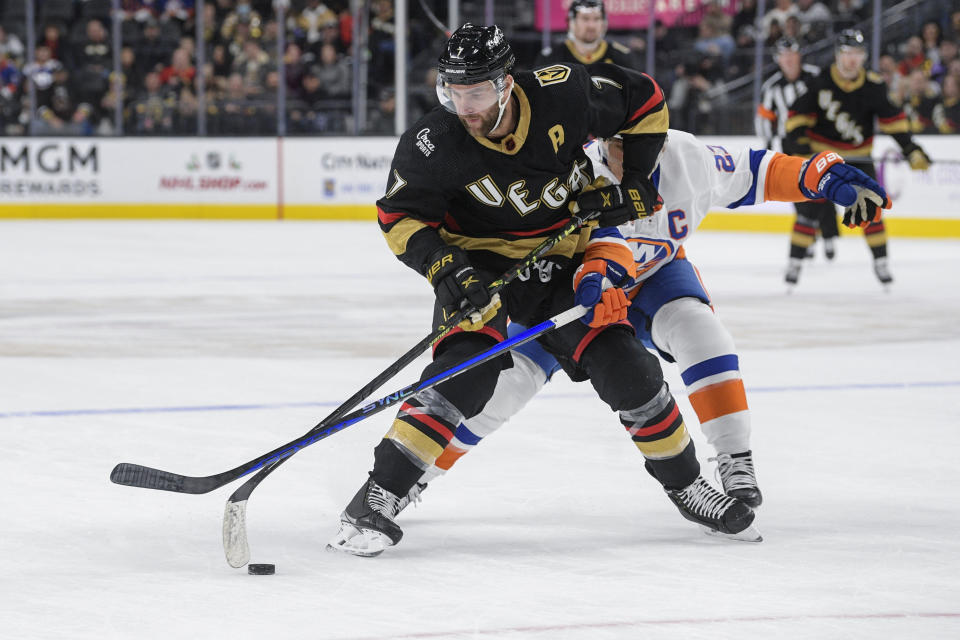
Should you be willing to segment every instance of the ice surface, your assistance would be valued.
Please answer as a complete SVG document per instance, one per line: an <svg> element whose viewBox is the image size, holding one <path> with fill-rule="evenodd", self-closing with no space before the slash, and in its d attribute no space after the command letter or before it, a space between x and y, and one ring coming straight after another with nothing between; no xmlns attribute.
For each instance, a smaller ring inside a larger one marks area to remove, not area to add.
<svg viewBox="0 0 960 640"><path fill-rule="evenodd" d="M789 297L782 283L788 238L768 235L701 234L687 245L738 345L753 416L755 457L766 500L756 521L766 540L758 545L717 541L683 520L644 471L639 454L588 385L557 378L520 416L426 490L423 503L401 515L404 542L373 561L324 553L340 511L363 480L391 416L384 412L304 451L264 483L252 497L248 513L252 560L277 564L275 576L251 576L227 566L220 545L220 520L228 489L192 497L120 487L107 481L113 464L126 460L199 476L227 469L300 435L428 332L431 293L421 280L391 257L374 223L52 222L0 223L0 465L5 483L0 500L0 636L7 638L508 638L960 638L960 506L956 485L960 432L960 242L892 239L893 292L885 294L873 276L862 238L843 238L835 264L816 256ZM705 463L709 456L674 366L664 365ZM420 361L383 388L383 395L417 378Z"/></svg>

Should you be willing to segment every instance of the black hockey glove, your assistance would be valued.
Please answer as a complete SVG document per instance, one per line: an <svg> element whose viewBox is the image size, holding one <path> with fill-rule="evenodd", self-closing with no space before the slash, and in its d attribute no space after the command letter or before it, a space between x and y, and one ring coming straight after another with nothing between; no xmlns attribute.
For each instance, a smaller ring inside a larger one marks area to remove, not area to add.
<svg viewBox="0 0 960 640"><path fill-rule="evenodd" d="M425 275L435 291L436 298L442 309L445 321L461 310L469 308L473 310L459 326L466 331L477 331L495 315L500 306L499 294L491 297L487 285L472 266L463 250L454 246L445 246L433 252L426 261Z"/></svg>
<svg viewBox="0 0 960 640"><path fill-rule="evenodd" d="M662 202L652 181L636 173L626 171L620 184L601 187L582 192L576 201L581 212L600 211L599 225L603 227L620 225L633 220L650 216L662 207Z"/></svg>
<svg viewBox="0 0 960 640"><path fill-rule="evenodd" d="M932 163L930 158L920 146L914 143L910 143L901 149L908 162L911 169L923 171L929 169Z"/></svg>

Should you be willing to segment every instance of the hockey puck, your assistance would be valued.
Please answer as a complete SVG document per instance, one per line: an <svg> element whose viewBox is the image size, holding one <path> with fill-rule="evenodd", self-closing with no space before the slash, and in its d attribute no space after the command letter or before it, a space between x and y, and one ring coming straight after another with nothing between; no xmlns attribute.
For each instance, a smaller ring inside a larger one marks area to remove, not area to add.
<svg viewBox="0 0 960 640"><path fill-rule="evenodd" d="M253 575L273 575L275 572L275 564L248 564L248 574Z"/></svg>

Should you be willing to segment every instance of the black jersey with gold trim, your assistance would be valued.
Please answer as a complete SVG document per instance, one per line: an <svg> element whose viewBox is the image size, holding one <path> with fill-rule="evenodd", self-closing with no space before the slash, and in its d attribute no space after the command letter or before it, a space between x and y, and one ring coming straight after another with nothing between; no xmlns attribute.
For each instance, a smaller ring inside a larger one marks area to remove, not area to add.
<svg viewBox="0 0 960 640"><path fill-rule="evenodd" d="M569 37L560 45L541 52L535 62L535 67L541 67L557 63L576 63L586 65L591 65L597 63L610 63L633 69L638 69L638 63L633 52L627 47L615 41L602 40L596 49L588 54L583 54L578 51Z"/></svg>
<svg viewBox="0 0 960 640"><path fill-rule="evenodd" d="M391 166L387 192L377 203L379 224L393 253L407 265L423 274L425 257L446 243L463 247L477 264L498 272L506 269L570 219L568 204L593 179L592 168L582 148L590 135L605 137L623 135L625 165L647 176L652 172L668 128L668 113L661 88L648 76L613 65L596 65L591 76L583 66L555 64L532 72L517 72L512 97L519 109L516 130L497 142L471 136L455 115L437 107L402 135ZM588 233L575 236L556 246L550 255L569 258L582 251Z"/></svg>
<svg viewBox="0 0 960 640"><path fill-rule="evenodd" d="M827 73L823 73L813 81L805 94L799 96L790 108L789 116L785 128L789 139L814 153L825 150L835 150L853 156L869 156L875 133L875 118L880 132L892 135L902 147L910 143L909 122L903 111L889 101L887 85L878 74L862 70L855 80L844 80L834 64Z"/></svg>

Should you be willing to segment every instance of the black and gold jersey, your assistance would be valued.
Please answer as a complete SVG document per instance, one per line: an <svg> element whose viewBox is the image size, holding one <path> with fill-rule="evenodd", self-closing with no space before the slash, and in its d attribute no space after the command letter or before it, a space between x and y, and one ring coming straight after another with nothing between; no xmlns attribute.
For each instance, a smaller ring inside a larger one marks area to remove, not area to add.
<svg viewBox="0 0 960 640"><path fill-rule="evenodd" d="M619 133L624 139L624 164L629 169L650 175L666 136L668 113L661 88L648 76L612 65L593 66L591 75L584 66L555 64L535 71L516 73L513 94L519 118L514 131L498 141L470 135L455 115L437 107L401 136L390 171L387 192L377 203L380 227L392 251L401 261L422 274L426 257L445 243L465 248L475 265L501 273L570 219L568 204L581 189L593 180L592 169L582 147L590 136L608 137ZM555 258L571 258L582 251L589 231L559 244L550 254Z"/></svg>
<svg viewBox="0 0 960 640"><path fill-rule="evenodd" d="M835 150L852 157L865 157L870 155L876 126L881 133L892 135L902 147L911 143L909 121L901 109L889 102L887 85L878 74L862 70L855 80L844 80L834 64L827 73L821 73L804 94L799 96L791 106L786 128L787 137L803 148L813 153L825 150Z"/></svg>
<svg viewBox="0 0 960 640"><path fill-rule="evenodd" d="M595 50L588 54L583 54L578 51L569 37L560 45L544 51L539 54L534 66L538 68L557 63L576 63L586 65L590 65L598 63L610 63L633 69L639 69L638 62L633 53L628 47L613 41L603 40Z"/></svg>

